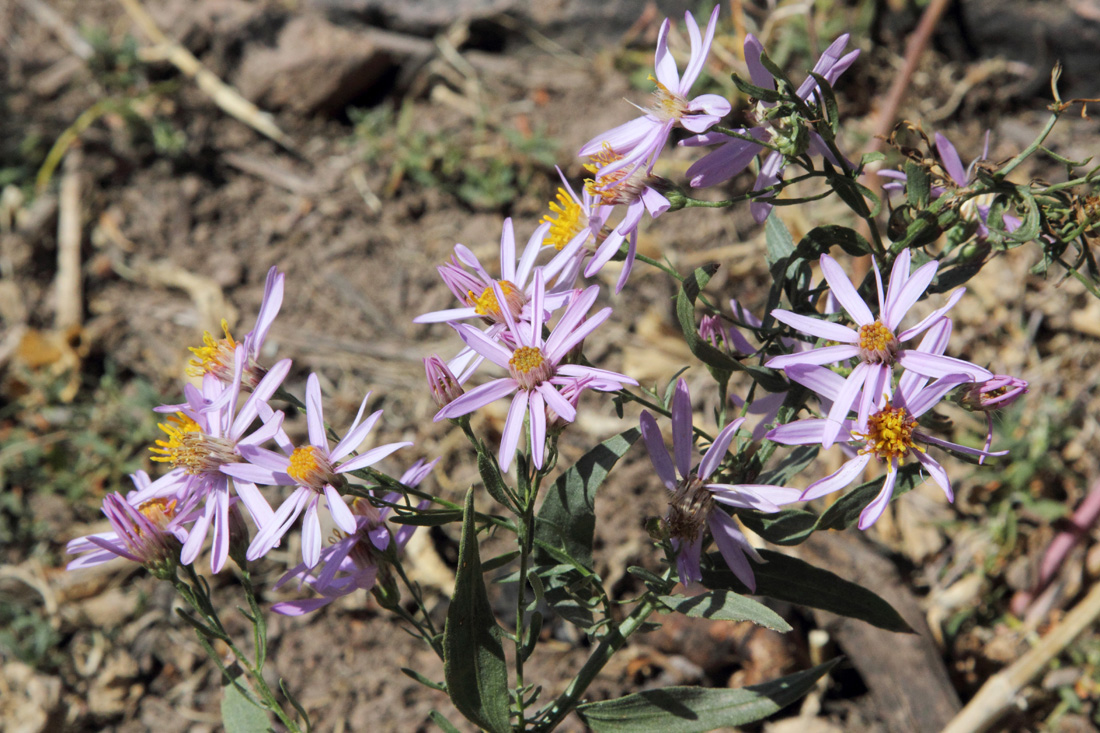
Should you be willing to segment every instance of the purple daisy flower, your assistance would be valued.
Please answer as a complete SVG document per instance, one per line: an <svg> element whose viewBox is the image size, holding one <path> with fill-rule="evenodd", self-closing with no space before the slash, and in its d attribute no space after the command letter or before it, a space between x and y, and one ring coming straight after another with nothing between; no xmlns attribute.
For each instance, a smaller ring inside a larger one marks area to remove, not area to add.
<svg viewBox="0 0 1100 733"><path fill-rule="evenodd" d="M342 597L361 589L370 590L375 584L380 568L383 553L391 546L399 551L405 547L417 527L410 525L401 525L393 532L384 522L393 510L388 506L379 510L364 498L358 497L352 502L351 511L355 517L356 531L347 534L337 531L336 540L321 551L318 567L313 568L303 563L290 570L273 587L278 588L294 578L309 586L322 597L274 603L271 610L283 615L299 616L316 610ZM416 487L432 471L439 458L429 463L419 460L403 474L400 481L407 486ZM388 504L396 504L402 497L398 492L390 492L382 500ZM418 509L424 509L430 502L426 499L418 504Z"/></svg>
<svg viewBox="0 0 1100 733"><path fill-rule="evenodd" d="M211 563L212 572L220 572L228 558L229 538L230 482L255 522L262 526L274 513L252 480L235 476L225 469L244 461L243 451L273 439L281 428L282 413L277 413L249 435L248 430L262 413L271 413L267 402L283 381L292 363L287 359L276 363L258 383L238 412L237 405L246 356L244 344L237 346L233 381L227 386L211 373L204 376L202 392L189 384L185 386L185 404L157 408L157 412L176 412L159 426L169 439L156 441L152 460L170 464L174 469L153 483L137 491L130 501L137 504L156 498L174 498L189 505L192 500L203 505L182 549L181 562L189 565L197 559L212 525L214 530Z"/></svg>
<svg viewBox="0 0 1100 733"><path fill-rule="evenodd" d="M757 143L715 132L690 137L679 144L687 146L705 146L721 144L718 148L694 163L687 171L687 176L692 187L708 187L728 180L742 171L765 147ZM859 56L859 49L843 54L849 39L849 34L842 34L827 48L812 70L833 85L839 77ZM753 84L761 88L776 89L776 80L759 60L765 49L751 32L745 37L744 54ZM790 135L799 135L802 131L779 129L769 123L767 112L775 103L762 103L757 115L761 124L735 131L761 141L783 146ZM758 191L779 183L787 157L774 149L762 163L753 190ZM810 130L805 148L811 153L824 156L835 165L839 163L817 133ZM750 208L756 221L764 222L773 206L761 197L752 201ZM810 75L796 91L798 97L808 102L818 89L817 81Z"/></svg>
<svg viewBox="0 0 1100 733"><path fill-rule="evenodd" d="M772 311L775 318L803 333L841 344L772 358L766 365L773 368L786 368L798 364L830 364L855 358L859 360L836 397L826 419L827 428L823 434L823 446L828 449L841 430L841 425L862 391L863 397L858 406L858 424L863 427L871 407L889 386L894 363L929 379L962 373L969 375L971 381L981 381L993 376L988 370L965 361L918 349L903 349L900 344L918 335L945 317L946 312L960 299L966 289L960 287L950 296L947 303L911 328L897 333L898 326L910 309L921 297L936 274L939 262L933 260L910 273L910 253L906 249L895 260L885 295L878 270L874 269L878 294L879 316L875 317L835 260L828 255L821 255L820 266L834 296L858 327L858 331L847 326L778 309Z"/></svg>
<svg viewBox="0 0 1100 733"><path fill-rule="evenodd" d="M139 502L132 501L136 493L132 491L127 499L117 493L108 494L104 499L102 509L114 531L76 538L66 544L66 553L82 555L67 565L68 570L90 567L121 557L151 568L178 561L181 549L188 536L183 524L195 518L193 513L181 508L178 500L155 498ZM139 492L152 484L145 471L138 471L130 477Z"/></svg>
<svg viewBox="0 0 1100 733"><path fill-rule="evenodd" d="M672 402L673 461L666 450L662 434L653 416L644 410L640 417L640 427L652 463L659 478L672 495L666 520L677 555L677 568L680 579L686 586L698 584L702 577L700 566L704 526L708 527L723 558L733 573L753 592L757 586L748 557L758 562L764 561L743 535L735 519L716 506L715 502L738 508L754 509L766 512L777 512L780 505L798 501L801 493L796 489L767 485L736 485L706 482L719 466L744 418L734 420L722 429L696 468L692 469L693 430L691 401L686 381L679 379Z"/></svg>
<svg viewBox="0 0 1100 733"><path fill-rule="evenodd" d="M507 471L513 459L522 433L525 416L530 415L531 457L536 468L542 468L547 434L547 407L562 420L573 423L577 411L558 389L574 380L592 377L592 388L602 391L612 390L627 384L636 385L636 381L624 375L596 368L562 362L568 353L610 316L611 308L604 308L591 317L586 317L598 294L598 286L591 286L570 304L548 336L543 339L543 284L541 271L536 271L531 324L518 323L505 311L509 332L517 346L511 351L465 323L454 326L466 343L481 355L509 372L510 376L490 381L465 393L440 410L434 417L435 421L466 415L498 399L515 393L503 432L498 457L502 470Z"/></svg>
<svg viewBox="0 0 1100 733"><path fill-rule="evenodd" d="M264 292L255 327L239 343L245 347L246 360L242 380L243 387L253 390L266 372L259 362L264 341L281 307L284 294L285 275L279 272L275 266L268 271ZM212 374L225 384L229 384L233 378L235 353L238 345L230 333L227 320L222 319L221 324L224 334L223 339L215 339L208 331L203 334L203 346L189 348L195 356L189 363L188 374L197 377Z"/></svg>
<svg viewBox="0 0 1100 733"><path fill-rule="evenodd" d="M390 443L369 450L338 464L362 443L381 416L382 411L377 411L361 422L369 394L364 399L356 417L344 438L334 447L330 447L325 428L320 387L316 374L309 374L306 390L306 417L310 445L295 448L288 457L255 445L241 446L240 451L247 462L224 466L223 470L236 478L269 485L294 485L298 486L267 522L262 523L246 554L248 561L256 560L277 545L299 515L305 512L302 534L303 560L310 569L319 563L321 547L321 530L318 505L322 497L337 527L346 533L354 533L358 527L355 518L336 488L344 485L343 474L370 466L399 449L411 445L410 441Z"/></svg>
<svg viewBox="0 0 1100 733"><path fill-rule="evenodd" d="M606 182L600 179L616 171L624 170L630 173L644 166L646 174L651 172L658 156L666 145L672 129L678 126L694 133L703 133L729 113L731 108L729 102L717 94L703 94L688 100L690 90L702 71L712 43L720 7L715 5L703 36L691 12L684 13L691 46L690 56L682 78L666 43L672 22L666 18L660 29L655 57L656 89L651 107L640 109L644 112L642 116L594 137L578 151L580 157L594 156L608 148L620 157L601 171L597 183L600 187Z"/></svg>
<svg viewBox="0 0 1100 733"><path fill-rule="evenodd" d="M517 263L515 238L511 217L504 220L500 245L500 279L492 277L473 252L462 244L456 244L451 261L437 268L442 279L458 300L466 304L462 307L426 313L413 319L414 323L453 323L466 319L481 318L488 326L484 333L493 340L505 334L505 311L514 320L530 321L531 317L530 305L533 286L532 272L551 226L548 222L540 226L529 239L521 257ZM459 383L465 382L483 359L467 347L448 363L448 367L459 376ZM572 259L572 252L560 252L543 267L545 280L552 280ZM543 306L552 311L563 306L569 294L554 288L544 299Z"/></svg>
<svg viewBox="0 0 1100 733"><path fill-rule="evenodd" d="M952 374L925 385L927 379L913 373L905 373L891 397L882 394L876 402L876 411L868 417L864 429L852 420L843 420L844 442L864 444L857 454L834 473L810 484L800 498L805 501L816 499L846 487L859 478L873 457L886 464L887 473L882 489L860 515L859 529L867 529L881 516L893 494L899 465L909 456L918 461L945 493L950 502L955 498L946 470L917 443L921 443L980 457L1005 455L1008 451L992 452L970 448L936 438L920 430L917 421L950 391L971 380L964 374ZM810 445L823 442L832 429L832 421L813 417L782 425L770 431L766 438L788 445ZM790 366L790 374L819 393L837 398L846 387L843 378L828 369L812 365Z"/></svg>

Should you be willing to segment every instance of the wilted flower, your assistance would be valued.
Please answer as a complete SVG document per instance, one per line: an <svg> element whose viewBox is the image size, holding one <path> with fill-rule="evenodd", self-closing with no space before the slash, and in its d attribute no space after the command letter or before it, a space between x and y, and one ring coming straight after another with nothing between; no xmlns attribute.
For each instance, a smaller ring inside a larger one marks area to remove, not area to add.
<svg viewBox="0 0 1100 733"><path fill-rule="evenodd" d="M321 547L321 530L317 507L322 496L337 528L349 533L356 532L356 520L336 488L345 484L343 474L370 466L399 449L413 444L408 441L384 444L338 464L362 443L381 416L382 411L377 411L361 422L369 395L364 398L356 417L344 438L334 447L330 448L324 422L320 385L316 374L311 374L307 380L306 395L306 416L309 438L309 445L296 447L288 457L254 445L240 447L240 452L248 463L235 463L222 468L238 479L271 485L298 485L267 522L262 523L248 550L247 557L252 562L275 547L304 509L302 544L303 559L308 567L315 567L319 560Z"/></svg>
<svg viewBox="0 0 1100 733"><path fill-rule="evenodd" d="M703 94L689 100L687 95L703 69L713 39L719 8L715 5L703 37L692 14L685 11L685 20L691 44L690 58L681 78L678 73L677 65L668 49L667 41L672 21L666 18L660 29L655 59L656 89L651 107L638 109L644 112L642 116L594 137L581 148L577 155L584 157L595 156L609 148L618 158L607 165L597 174L596 187L607 185L606 177L617 171L625 171L628 176L640 168L651 171L673 128L678 126L695 133L703 133L730 112L730 102L717 94Z"/></svg>
<svg viewBox="0 0 1100 733"><path fill-rule="evenodd" d="M625 384L638 384L635 380L620 374L577 364L562 363L568 352L609 317L612 308L606 308L585 319L598 294L598 286L591 286L570 304L547 338L543 339L543 292L542 273L536 270L531 324L516 323L506 311L509 332L516 345L511 351L465 323L455 326L463 340L478 353L509 372L509 377L496 379L470 390L438 412L435 421L463 416L497 399L515 393L503 431L498 457L502 470L508 471L520 439L525 416L530 415L531 457L536 468L542 468L546 441L546 407L551 408L563 421L572 422L576 415L575 407L560 393L559 388L577 379L592 377L595 390L615 389Z"/></svg>
<svg viewBox="0 0 1100 733"><path fill-rule="evenodd" d="M241 380L244 388L253 389L263 377L267 370L259 364L262 347L271 326L280 309L283 298L285 275L278 272L275 266L268 271L264 292L255 327L239 343L244 347L246 359ZM221 324L224 335L222 339L215 339L208 331L203 334L203 346L189 348L195 356L189 363L188 372L191 376L201 377L206 374L212 374L225 384L229 384L233 379L235 354L238 344L230 333L227 320L222 319Z"/></svg>
<svg viewBox="0 0 1100 733"><path fill-rule="evenodd" d="M788 155L797 155L806 150L813 154L822 155L835 165L840 164L817 133L805 127L808 123L802 120L773 119L774 103L761 102L757 112L757 126L735 130L740 134L778 146L783 152L773 150L762 162L753 190L760 191L778 183ZM710 132L680 141L684 146L707 146L721 143L720 147L694 163L686 172L692 187L708 187L728 180L742 171L765 147L760 144L716 132ZM831 84L857 59L859 50L843 54L850 36L844 33L828 47L812 70L822 76ZM745 39L744 54L753 85L775 90L776 80L760 61L765 48L751 32ZM773 206L762 198L753 199L750 208L756 222L763 222ZM817 80L810 75L795 92L799 98L808 102L818 88Z"/></svg>
<svg viewBox="0 0 1100 733"><path fill-rule="evenodd" d="M152 572L160 574L169 572L179 560L180 551L187 538L187 530L182 526L184 521L194 518L182 512L178 501L154 498L136 505L116 492L105 496L102 508L114 531L77 538L67 544L66 553L83 555L68 564L68 570L90 567L120 557L142 564ZM149 477L143 470L130 476L139 490L150 485Z"/></svg>
<svg viewBox="0 0 1100 733"><path fill-rule="evenodd" d="M866 529L880 517L892 497L900 464L909 457L919 462L944 492L950 502L954 499L951 483L944 468L927 453L920 443L980 457L1005 455L1008 451L992 452L970 448L933 437L920 429L918 419L938 403L948 392L969 380L966 375L952 374L925 385L926 379L913 373L905 373L892 396L880 395L864 428L851 420L843 420L843 442L863 444L857 455L832 474L810 484L800 498L806 501L816 499L848 486L860 476L872 458L885 463L887 472L881 491L860 515L859 528ZM810 418L778 426L767 434L768 439L787 445L810 445L824 442L833 425L826 419ZM827 369L812 365L795 365L787 369L792 378L835 400L846 387L843 377Z"/></svg>
<svg viewBox="0 0 1100 733"><path fill-rule="evenodd" d="M311 567L303 563L290 570L273 587L278 588L292 579L298 579L320 594L318 598L273 603L272 610L283 615L296 616L311 612L360 589L368 590L373 587L384 564L383 554L391 547L396 551L403 549L415 531L416 526L402 525L394 532L386 525L385 520L393 510L388 506L379 510L364 498L358 497L352 502L351 511L355 518L356 531L345 534L337 529L334 542L321 551L318 567ZM436 465L437 460L426 464L420 459L399 480L408 487L416 487ZM402 498L400 494L391 492L382 499L387 504L394 504ZM423 509L430 503L425 499L417 507Z"/></svg>
<svg viewBox="0 0 1100 733"><path fill-rule="evenodd" d="M661 433L653 416L643 410L640 419L640 428L655 471L672 496L666 521L673 546L677 553L677 568L681 581L688 586L698 583L702 577L700 565L705 528L709 528L723 558L731 570L751 591L755 589L755 578L747 557L763 563L759 554L748 542L731 516L716 506L715 502L738 508L754 509L766 512L778 511L780 505L800 500L800 492L796 489L767 485L735 485L706 482L720 465L737 430L744 421L742 417L726 425L718 435L696 468L692 469L693 428L690 396L685 380L679 379L672 402L673 462L667 453Z"/></svg>
<svg viewBox="0 0 1100 733"><path fill-rule="evenodd" d="M934 143L943 168L937 184L930 187L930 194L933 199L937 199L953 188L966 188L976 181L975 169L980 162L988 158L990 132L986 131L982 154L964 168L957 149L946 137L937 132L934 136ZM976 224L978 238L983 239L989 235L988 216L995 194L989 193L967 199L959 209L963 218ZM901 170L878 170L878 176L894 180L883 185L883 189L889 191L901 191L905 189L906 174ZM1002 217L1002 225L1007 232L1011 232L1019 228L1022 222L1018 217L1005 213ZM944 172L947 178L941 177Z"/></svg>
<svg viewBox="0 0 1100 733"><path fill-rule="evenodd" d="M878 270L874 269L878 294L879 316L875 317L859 295L839 265L828 255L821 255L820 266L834 296L858 327L858 331L847 326L778 309L771 312L776 319L806 334L840 343L803 352L775 357L767 362L768 367L785 369L798 364L828 364L855 358L859 360L837 395L828 397L835 400L828 414L822 442L827 449L840 432L842 423L863 391L858 406L858 424L863 427L871 409L885 389L889 388L894 363L926 378L937 378L960 373L969 375L971 380L987 379L993 376L988 370L965 361L918 349L903 349L901 345L940 321L966 290L961 287L950 296L947 303L911 328L896 333L898 326L910 309L921 297L934 277L939 263L932 260L910 274L910 253L905 249L895 261L885 295Z"/></svg>
<svg viewBox="0 0 1100 733"><path fill-rule="evenodd" d="M1028 381L1007 375L994 375L992 379L960 386L956 392L955 401L966 410L984 412L986 416L987 426L987 435L985 445L987 452L992 443L993 427L992 411L1007 408L1028 392ZM984 456L979 459L980 464L984 462Z"/></svg>

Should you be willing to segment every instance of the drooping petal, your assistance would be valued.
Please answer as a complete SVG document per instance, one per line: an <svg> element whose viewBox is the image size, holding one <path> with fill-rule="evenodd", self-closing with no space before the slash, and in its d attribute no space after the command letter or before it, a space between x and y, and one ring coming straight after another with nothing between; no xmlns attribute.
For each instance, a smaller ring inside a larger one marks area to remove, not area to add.
<svg viewBox="0 0 1100 733"><path fill-rule="evenodd" d="M545 403L541 391L533 390L528 393L529 428L531 444L531 453L532 461L536 469L542 468L545 453L546 431L546 414ZM547 385L547 391L557 392Z"/></svg>
<svg viewBox="0 0 1100 733"><path fill-rule="evenodd" d="M871 458L871 454L863 454L855 457L846 462L835 472L810 484L801 496L801 500L808 501L822 497L847 486L857 479L866 467Z"/></svg>
<svg viewBox="0 0 1100 733"><path fill-rule="evenodd" d="M712 511L708 516L708 525L723 558L730 570L747 588L750 593L756 591L756 582L748 557L752 557L758 561L763 562L759 554L746 539L734 519L719 511Z"/></svg>
<svg viewBox="0 0 1100 733"><path fill-rule="evenodd" d="M319 495L313 494L303 515L301 540L302 544L302 555L304 563L310 568L316 567L319 562L322 541L320 521L318 514Z"/></svg>
<svg viewBox="0 0 1100 733"><path fill-rule="evenodd" d="M642 411L640 417L640 429L652 464L659 478L668 490L674 491L677 484L674 468L666 450L661 432L653 416L646 411Z"/></svg>
<svg viewBox="0 0 1100 733"><path fill-rule="evenodd" d="M690 475L693 438L692 423L692 409L689 391L685 379L679 378L673 396L671 413L675 464L681 478L685 478Z"/></svg>
<svg viewBox="0 0 1100 733"><path fill-rule="evenodd" d="M505 377L493 380L470 390L440 410L432 420L437 422L444 419L456 418L474 411L496 400L515 392L518 388L518 384L514 379Z"/></svg>
<svg viewBox="0 0 1100 733"><path fill-rule="evenodd" d="M506 472L509 468L514 457L523 429L524 417L528 408L528 400L527 393L522 390L513 397L502 433L501 444L498 454L498 460L502 471Z"/></svg>
<svg viewBox="0 0 1100 733"><path fill-rule="evenodd" d="M728 450L730 444L737 430L746 418L737 418L725 426L720 432L706 452L698 468L698 477L704 481L717 469Z"/></svg>
<svg viewBox="0 0 1100 733"><path fill-rule="evenodd" d="M858 526L860 530L865 530L875 523L881 516L889 504L897 479L897 459L891 459L882 488L874 500L864 508L860 515Z"/></svg>
<svg viewBox="0 0 1100 733"><path fill-rule="evenodd" d="M919 451L913 451L912 454L918 461L929 473L937 484L944 492L949 502L954 502L954 495L951 483L947 473L939 463L926 454Z"/></svg>

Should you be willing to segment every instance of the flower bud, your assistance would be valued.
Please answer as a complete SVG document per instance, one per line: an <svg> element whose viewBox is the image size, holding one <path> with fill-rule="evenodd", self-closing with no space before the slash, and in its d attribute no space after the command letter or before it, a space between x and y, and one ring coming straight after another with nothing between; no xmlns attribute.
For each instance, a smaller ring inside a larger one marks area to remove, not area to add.
<svg viewBox="0 0 1100 733"><path fill-rule="evenodd" d="M1007 407L1014 403L1017 399L1028 392L1028 381L1007 375L996 375L987 381L964 385L956 391L954 400L966 410L987 412Z"/></svg>
<svg viewBox="0 0 1100 733"><path fill-rule="evenodd" d="M433 399L440 408L444 407L465 393L464 390L454 375L448 367L436 354L423 360L430 392Z"/></svg>
<svg viewBox="0 0 1100 733"><path fill-rule="evenodd" d="M250 543L250 531L236 503L232 503L229 507L228 515L229 555L238 566L243 569L247 568L246 554Z"/></svg>

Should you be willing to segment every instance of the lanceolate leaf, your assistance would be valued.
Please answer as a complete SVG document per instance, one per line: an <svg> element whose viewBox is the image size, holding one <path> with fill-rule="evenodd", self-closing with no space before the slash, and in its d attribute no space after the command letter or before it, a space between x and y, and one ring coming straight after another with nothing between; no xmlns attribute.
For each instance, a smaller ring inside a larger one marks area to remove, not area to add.
<svg viewBox="0 0 1100 733"><path fill-rule="evenodd" d="M535 544L535 570L544 585L546 599L559 616L587 631L593 629L596 623L592 610L599 604L592 585L591 572L595 522L595 494L615 464L640 437L640 431L632 428L605 441L591 450L559 478L547 494L537 514L534 534Z"/></svg>
<svg viewBox="0 0 1100 733"><path fill-rule="evenodd" d="M719 728L745 725L766 718L801 698L838 662L839 658L822 665L765 683L738 689L711 689L695 687L673 687L637 693L621 698L579 706L577 712L585 723L598 733L635 733L639 731L659 731L663 733L701 733Z"/></svg>
<svg viewBox="0 0 1100 733"><path fill-rule="evenodd" d="M245 696L235 683L231 682L223 685L223 696L221 704L221 713L224 727L227 733L267 733L271 728L267 712ZM238 678L237 682L243 685L243 678Z"/></svg>
<svg viewBox="0 0 1100 733"><path fill-rule="evenodd" d="M771 609L758 602L728 590L715 590L693 596L673 595L659 596L659 600L671 611L682 613L690 617L737 621L750 621L758 625L782 632L791 631L791 626Z"/></svg>
<svg viewBox="0 0 1100 733"><path fill-rule="evenodd" d="M753 566L757 586L754 594L818 609L867 622L877 627L896 632L912 632L911 628L887 602L871 591L831 572L811 565L799 559L768 550L761 550L760 554L767 562ZM703 584L709 588L729 589L739 593L748 593L748 589L728 570L720 556L716 553L711 556L711 569L703 568Z"/></svg>
<svg viewBox="0 0 1100 733"><path fill-rule="evenodd" d="M547 494L537 514L535 532L535 537L563 550L576 561L591 569L595 522L595 494L615 464L640 437L639 429L631 428L605 441L592 449L558 479ZM552 561L536 550L536 562Z"/></svg>
<svg viewBox="0 0 1100 733"><path fill-rule="evenodd" d="M445 680L450 697L456 708L470 721L493 733L506 733L510 731L509 694L506 665L498 627L493 616L484 584L478 548L473 493L471 488L466 496L454 593L447 614L443 640Z"/></svg>

